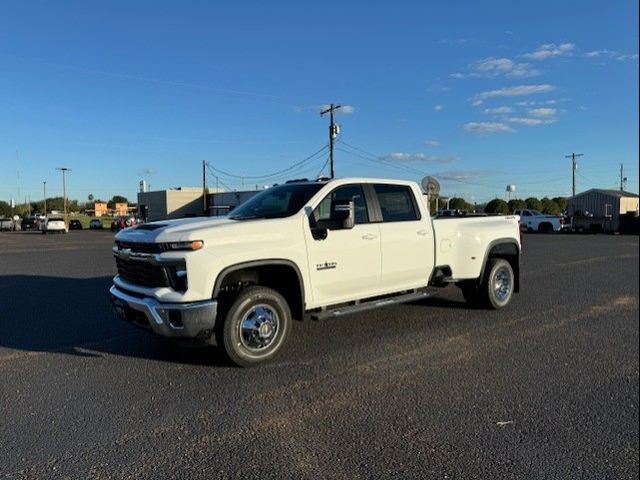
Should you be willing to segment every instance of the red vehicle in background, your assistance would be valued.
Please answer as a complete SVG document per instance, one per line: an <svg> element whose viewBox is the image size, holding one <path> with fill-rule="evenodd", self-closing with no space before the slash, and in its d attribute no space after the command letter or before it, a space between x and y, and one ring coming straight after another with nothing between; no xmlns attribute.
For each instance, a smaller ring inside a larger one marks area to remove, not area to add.
<svg viewBox="0 0 640 480"><path fill-rule="evenodd" d="M128 227L135 226L138 222L136 218L132 216L122 216L115 219L111 224L111 231L118 232Z"/></svg>

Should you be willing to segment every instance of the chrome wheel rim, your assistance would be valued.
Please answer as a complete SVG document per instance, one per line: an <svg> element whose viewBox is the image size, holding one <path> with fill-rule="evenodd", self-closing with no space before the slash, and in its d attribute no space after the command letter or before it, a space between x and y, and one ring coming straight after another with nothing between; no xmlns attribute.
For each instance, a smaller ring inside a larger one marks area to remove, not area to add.
<svg viewBox="0 0 640 480"><path fill-rule="evenodd" d="M494 276L493 286L494 290L494 294L497 300L501 301L505 301L509 297L511 290L511 277L509 272L507 268L503 267L497 270Z"/></svg>
<svg viewBox="0 0 640 480"><path fill-rule="evenodd" d="M245 314L239 325L239 334L242 345L247 349L253 351L263 351L271 345L272 345L277 335L279 328L279 316L270 306L263 304L251 307Z"/></svg>

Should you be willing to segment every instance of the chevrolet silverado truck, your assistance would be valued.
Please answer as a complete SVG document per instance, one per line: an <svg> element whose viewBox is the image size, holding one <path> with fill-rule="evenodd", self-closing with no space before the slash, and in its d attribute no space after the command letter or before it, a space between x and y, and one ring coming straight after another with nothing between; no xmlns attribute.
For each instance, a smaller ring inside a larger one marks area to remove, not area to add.
<svg viewBox="0 0 640 480"><path fill-rule="evenodd" d="M519 288L520 238L518 216L430 218L427 198L415 182L355 178L315 181L293 181L264 190L224 217L182 219L144 224L123 230L116 235L113 250L118 272L109 291L115 315L166 337L201 340L221 348L234 364L248 367L271 359L282 349L294 319L323 319L424 298L452 283L460 287L467 303L494 309L505 308Z"/></svg>

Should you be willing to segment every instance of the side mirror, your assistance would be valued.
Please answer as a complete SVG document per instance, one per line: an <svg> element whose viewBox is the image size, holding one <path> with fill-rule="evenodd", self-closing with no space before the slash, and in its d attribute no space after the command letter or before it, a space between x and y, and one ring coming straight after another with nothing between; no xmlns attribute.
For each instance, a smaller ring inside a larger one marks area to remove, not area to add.
<svg viewBox="0 0 640 480"><path fill-rule="evenodd" d="M330 216L331 220L336 222L339 225L337 229L350 229L354 227L355 221L355 208L353 200L337 200L332 203Z"/></svg>
<svg viewBox="0 0 640 480"><path fill-rule="evenodd" d="M331 203L330 215L328 219L317 221L317 228L327 230L331 230L352 229L355 223L355 208L353 200L337 200Z"/></svg>

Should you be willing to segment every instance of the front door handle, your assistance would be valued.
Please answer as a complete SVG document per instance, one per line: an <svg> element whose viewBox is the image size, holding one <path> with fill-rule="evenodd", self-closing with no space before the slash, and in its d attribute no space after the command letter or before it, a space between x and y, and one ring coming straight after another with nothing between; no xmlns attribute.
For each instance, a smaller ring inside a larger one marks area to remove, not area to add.
<svg viewBox="0 0 640 480"><path fill-rule="evenodd" d="M429 233L429 231L425 229L421 230L420 229L417 233L418 235L422 235L422 236L430 234Z"/></svg>
<svg viewBox="0 0 640 480"><path fill-rule="evenodd" d="M362 239L367 240L372 240L377 238L377 235L370 233L369 233L362 236Z"/></svg>

